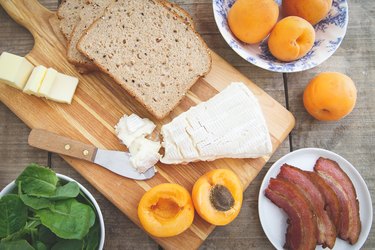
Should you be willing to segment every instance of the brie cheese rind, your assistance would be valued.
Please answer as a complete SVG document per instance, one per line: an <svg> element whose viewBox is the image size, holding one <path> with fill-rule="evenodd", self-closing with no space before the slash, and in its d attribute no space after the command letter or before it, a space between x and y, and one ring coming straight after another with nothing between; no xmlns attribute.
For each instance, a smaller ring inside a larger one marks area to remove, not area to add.
<svg viewBox="0 0 375 250"><path fill-rule="evenodd" d="M165 155L159 160L163 163L168 164L186 163L200 160L205 161L211 161L220 158L255 158L272 153L272 145L268 129L259 104L256 98L244 83L233 83L208 101L201 103L176 117L172 121L161 128L161 133L164 139L162 145L165 149Z"/></svg>

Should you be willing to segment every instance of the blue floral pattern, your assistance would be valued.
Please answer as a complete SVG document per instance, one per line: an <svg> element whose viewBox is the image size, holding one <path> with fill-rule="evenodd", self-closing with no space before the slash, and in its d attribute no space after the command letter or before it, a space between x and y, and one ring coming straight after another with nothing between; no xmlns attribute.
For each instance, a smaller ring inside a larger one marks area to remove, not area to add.
<svg viewBox="0 0 375 250"><path fill-rule="evenodd" d="M267 43L267 39L257 44L247 44L238 40L231 32L227 22L227 14L232 5L234 4L235 0L213 0L213 7L216 22L221 33L231 48L242 57L249 62L260 67L271 71L280 72L296 72L306 70L314 67L320 64L330 57L337 49L340 45L345 35L348 22L348 9L347 0L333 0L332 7L327 17L314 26L316 33L316 39L313 48L303 57L298 60L291 62L282 62L275 58L269 51ZM280 5L281 5L281 0L274 0Z"/></svg>

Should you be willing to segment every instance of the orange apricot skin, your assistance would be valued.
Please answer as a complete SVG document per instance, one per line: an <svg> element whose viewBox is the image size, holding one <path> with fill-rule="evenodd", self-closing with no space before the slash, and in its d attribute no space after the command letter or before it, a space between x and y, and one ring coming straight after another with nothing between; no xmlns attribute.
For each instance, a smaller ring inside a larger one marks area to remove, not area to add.
<svg viewBox="0 0 375 250"><path fill-rule="evenodd" d="M229 11L227 17L229 26L231 30L236 37L243 42L251 44L258 43L267 37L270 32L276 23L279 15L279 8L277 4L274 0L237 0L233 5Z"/></svg>
<svg viewBox="0 0 375 250"><path fill-rule="evenodd" d="M323 121L334 121L342 119L350 113L354 108L357 97L357 90L354 83L351 78L341 73L335 72L325 72L319 74L311 80L305 89L303 96L303 102L306 109L310 115L312 115L315 119Z"/></svg>
<svg viewBox="0 0 375 250"><path fill-rule="evenodd" d="M189 192L183 187L177 184L165 183L156 186L146 192L141 199L138 206L138 217L142 226L148 233L156 237L171 237L180 234L189 228L193 222L194 218L194 206ZM160 210L156 212L155 208L160 204L162 202ZM169 212L168 209L174 210Z"/></svg>
<svg viewBox="0 0 375 250"><path fill-rule="evenodd" d="M330 10L332 5L332 0L282 0L282 9L283 13L287 16L298 16L305 19L313 25L317 24L319 22L326 17Z"/></svg>
<svg viewBox="0 0 375 250"><path fill-rule="evenodd" d="M237 175L232 171L228 169L215 169L201 176L195 183L193 187L192 194L193 202L196 210L199 215L205 220L210 223L214 225L221 226L226 225L233 221L238 215L240 211L242 205L243 197L243 188L241 183ZM229 190L232 195L234 199L234 205L230 210L226 211L219 211L214 208L211 203L210 198L210 194L211 190L214 186L219 184L225 186Z"/></svg>
<svg viewBox="0 0 375 250"><path fill-rule="evenodd" d="M299 17L295 16L290 16L283 19L276 24L269 37L268 44L270 52L274 56L279 60L287 62L296 60L306 55L310 51L314 44L315 38L315 31L311 24L305 20Z"/></svg>

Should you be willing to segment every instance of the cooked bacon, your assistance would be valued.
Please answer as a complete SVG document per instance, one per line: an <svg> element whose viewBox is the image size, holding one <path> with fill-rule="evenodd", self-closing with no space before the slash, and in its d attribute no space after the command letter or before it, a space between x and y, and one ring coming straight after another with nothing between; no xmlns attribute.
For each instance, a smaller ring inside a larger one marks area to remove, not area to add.
<svg viewBox="0 0 375 250"><path fill-rule="evenodd" d="M325 208L328 213L329 216L334 224L336 228L337 234L339 230L340 214L340 206L339 201L336 194L333 190L317 173L313 172L306 171L306 173L308 173L310 178L319 190L323 197L325 202Z"/></svg>
<svg viewBox="0 0 375 250"><path fill-rule="evenodd" d="M311 180L306 172L298 168L291 166L285 163L281 168L277 178L281 178L286 180L294 184L298 187L310 204L316 217L317 225L318 229L317 234L317 238L318 244L323 246L323 248L327 247L333 248L336 238L336 229L327 212L324 208L325 206L325 202L323 197L319 190Z"/></svg>
<svg viewBox="0 0 375 250"><path fill-rule="evenodd" d="M288 216L288 228L286 234L286 242L284 247L288 249L304 250L315 249L317 239L316 241L317 227L315 217L309 203L299 189L293 184L285 180L271 178L269 185L265 191L265 195L276 205L284 210Z"/></svg>
<svg viewBox="0 0 375 250"><path fill-rule="evenodd" d="M340 167L336 162L329 159L324 158L320 157L315 164L314 169L326 182L333 189L337 196L340 204L340 213L339 232L338 234L341 239L349 241L350 244L355 244L358 240L361 229L361 223L359 215L359 203L357 199L357 195L354 186L350 179L347 175Z"/></svg>

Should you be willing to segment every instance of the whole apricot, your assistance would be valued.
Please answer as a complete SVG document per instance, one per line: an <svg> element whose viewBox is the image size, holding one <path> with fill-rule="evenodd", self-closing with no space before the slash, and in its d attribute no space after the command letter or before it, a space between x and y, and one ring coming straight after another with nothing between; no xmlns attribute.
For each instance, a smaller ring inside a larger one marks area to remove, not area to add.
<svg viewBox="0 0 375 250"><path fill-rule="evenodd" d="M276 23L279 15L279 8L277 4L274 0L237 0L233 5L229 11L228 16L228 23L231 30L236 37L243 42L251 44L257 43L263 40L270 32Z"/></svg>
<svg viewBox="0 0 375 250"><path fill-rule="evenodd" d="M291 61L296 60L302 57L308 53L314 45L315 37L315 31L311 24L305 20L299 17L295 16L290 16L283 19L276 24L269 37L268 44L269 49L272 55L278 59L282 61Z"/></svg>
<svg viewBox="0 0 375 250"><path fill-rule="evenodd" d="M206 221L214 225L226 225L235 219L239 213L242 205L243 195L243 189L240 180L234 172L228 169L215 169L201 176L194 184L192 194L194 206L198 214Z"/></svg>
<svg viewBox="0 0 375 250"><path fill-rule="evenodd" d="M282 9L285 16L298 16L305 19L313 25L317 24L321 20L326 17L330 10L332 5L332 0L282 0Z"/></svg>
<svg viewBox="0 0 375 250"><path fill-rule="evenodd" d="M169 237L177 235L183 232L191 226L194 218L194 208L190 194L185 188L177 184L165 183L156 186L146 192L141 199L138 206L138 216L142 226L150 234L157 237Z"/></svg>
<svg viewBox="0 0 375 250"><path fill-rule="evenodd" d="M303 102L306 109L313 117L319 120L326 121L338 120L341 119L350 113L353 109L355 105L357 96L357 90L354 83L351 78L341 73L335 72L326 72L319 74L311 80L304 91Z"/></svg>

